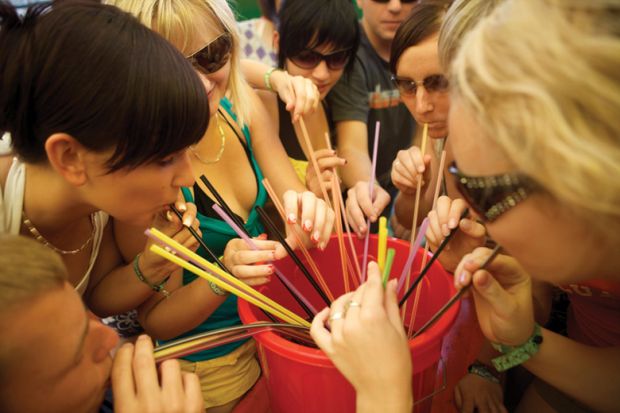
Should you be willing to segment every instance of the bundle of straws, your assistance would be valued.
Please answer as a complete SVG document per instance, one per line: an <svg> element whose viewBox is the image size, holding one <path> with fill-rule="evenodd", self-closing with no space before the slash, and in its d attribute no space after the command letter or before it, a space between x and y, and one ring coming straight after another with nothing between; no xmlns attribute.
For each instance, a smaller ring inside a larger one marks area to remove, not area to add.
<svg viewBox="0 0 620 413"><path fill-rule="evenodd" d="M214 283L219 287L261 308L273 323L259 323L254 326L237 327L229 331L219 331L190 338L166 347L159 347L161 357L176 356L241 339L266 329L277 329L281 332L285 326L309 329L309 321L318 311L275 264L275 274L306 314L307 318L303 318L231 275L222 262L213 254L194 230L189 229L216 265L206 260L155 229L148 230L146 235L156 241L151 250L196 275ZM361 268L358 260L345 210L338 174L334 167L329 192L324 181L319 178L319 185L325 201L336 213L335 224L345 293L351 291L363 283L366 277L369 243L369 230L366 235ZM422 263L415 279L411 280L412 269L416 253L420 247L428 225L428 219L424 220L416 236L416 223L418 218L421 187L421 178L417 184L409 253L405 264L398 279L397 290L399 294L405 288L399 303L405 315L408 298L416 291L409 323L409 336L411 337L421 290L418 286L458 228L451 231L428 261L428 245L423 255ZM269 181L265 178L262 182L283 221L287 225L308 265L304 264L261 206L256 209L266 227L275 235L306 279L326 305L331 305L334 296L314 260L303 242L304 235L297 225L289 223L285 216L285 210ZM201 180L220 204L212 206L216 213L254 250L258 249L239 218L230 208L206 177L202 175ZM382 216L379 221L377 260L385 284L390 277L396 250L387 247L387 220ZM318 163L302 117L299 123L312 166L319 172ZM461 297L463 290L457 294L420 329L416 333L414 337L426 330L452 305ZM376 168L380 125L377 121L373 148L372 167L374 177ZM428 125L424 125L421 151L425 153L428 136ZM439 175L435 189L433 210L437 201L441 179ZM446 154L443 150L438 173L442 174ZM309 341L309 336L297 334L298 341ZM331 149L330 137L325 133L326 146ZM368 184L372 200L374 179ZM492 260L500 249L496 249L485 265ZM275 323L278 318L285 323ZM295 336L288 329L288 336ZM174 212L180 216L179 212L173 208ZM462 218L468 214L464 211Z"/></svg>

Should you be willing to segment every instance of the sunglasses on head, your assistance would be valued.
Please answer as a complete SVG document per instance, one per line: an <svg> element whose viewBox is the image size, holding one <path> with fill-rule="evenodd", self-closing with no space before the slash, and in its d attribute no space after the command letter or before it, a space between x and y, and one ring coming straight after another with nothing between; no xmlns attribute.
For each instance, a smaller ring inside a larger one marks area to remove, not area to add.
<svg viewBox="0 0 620 413"><path fill-rule="evenodd" d="M417 2L419 0L400 0L401 3L405 4L409 4ZM373 2L378 3L388 3L392 0L372 0Z"/></svg>
<svg viewBox="0 0 620 413"><path fill-rule="evenodd" d="M187 58L197 69L206 74L210 74L219 70L227 63L230 58L232 49L232 36L227 32L223 32L216 38L209 43L203 48L197 52L187 57Z"/></svg>
<svg viewBox="0 0 620 413"><path fill-rule="evenodd" d="M537 183L530 178L524 175L516 173L509 173L491 176L477 177L468 176L459 171L455 162L452 162L448 170L455 178L457 188L466 201L470 206L480 217L484 222L491 222L527 198L534 192L540 189Z"/></svg>
<svg viewBox="0 0 620 413"><path fill-rule="evenodd" d="M295 64L303 69L313 69L319 65L321 61L325 61L328 68L332 70L338 70L343 68L348 63L350 56L350 49L346 49L332 52L328 54L322 54L310 49L305 49L289 59Z"/></svg>
<svg viewBox="0 0 620 413"><path fill-rule="evenodd" d="M402 95L415 95L419 86L423 86L425 90L430 93L446 91L448 87L448 80L444 75L438 74L431 75L418 82L414 80L396 76L392 76L391 78L399 90Z"/></svg>

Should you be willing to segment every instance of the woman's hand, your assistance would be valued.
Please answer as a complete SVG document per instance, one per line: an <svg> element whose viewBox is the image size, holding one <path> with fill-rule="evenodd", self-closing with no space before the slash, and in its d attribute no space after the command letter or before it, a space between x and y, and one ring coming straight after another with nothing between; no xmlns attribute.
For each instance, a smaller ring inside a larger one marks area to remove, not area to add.
<svg viewBox="0 0 620 413"><path fill-rule="evenodd" d="M325 201L319 198L313 193L309 191L300 193L290 190L285 192L283 197L285 214L288 223L299 225L306 236L304 240L305 245L311 243L320 248L324 249L329 241L333 228L335 217L334 211L328 206ZM294 249L298 247L296 237L289 235L286 240L289 245Z"/></svg>
<svg viewBox="0 0 620 413"><path fill-rule="evenodd" d="M503 390L501 384L482 377L472 373L467 373L459 382L455 388L454 393L454 398L456 406L461 413L508 413L503 403Z"/></svg>
<svg viewBox="0 0 620 413"><path fill-rule="evenodd" d="M381 187L375 183L373 193L373 199L371 200L369 189L369 183L366 181L360 181L348 190L348 196L346 202L346 211L348 220L353 229L359 237L363 237L368 230L366 223L366 217L369 217L371 222L375 223L382 212L389 203L391 198L389 194Z"/></svg>
<svg viewBox="0 0 620 413"><path fill-rule="evenodd" d="M455 234L446 248L439 256L438 260L447 271L453 272L463 256L476 248L484 245L486 233L486 229L483 225L469 218L460 219L463 212L467 207L466 203L461 199L457 199L453 200L446 196L440 196L437 201L436 208L428 214L429 224L426 234L426 238L431 250L435 251L444 239L452 230L458 226L460 230Z"/></svg>
<svg viewBox="0 0 620 413"><path fill-rule="evenodd" d="M432 158L430 154L422 155L420 148L413 146L408 149L399 151L396 158L393 162L391 172L391 178L394 185L404 194L408 196L416 195L418 180L422 179L422 188L425 189L430 181L430 175L431 171L430 164Z"/></svg>
<svg viewBox="0 0 620 413"><path fill-rule="evenodd" d="M373 411L373 407L380 407L380 411L398 411L407 406L410 412L412 406L411 383L411 358L406 335L399 312L394 281L389 282L386 289L383 288L377 264L372 261L368 267L368 281L352 293L346 294L333 302L331 309L327 308L317 314L312 323L311 334L316 343L334 363L339 370L356 389L358 401L358 409L363 407L365 411ZM329 322L330 331L325 327Z"/></svg>
<svg viewBox="0 0 620 413"><path fill-rule="evenodd" d="M251 249L243 239L233 239L227 243L224 253L223 263L231 272L235 276L251 286L261 285L268 282L275 269L272 262L285 257L287 253L280 243L273 241L265 240L266 237L259 237L254 239L254 242L259 249L255 250Z"/></svg>
<svg viewBox="0 0 620 413"><path fill-rule="evenodd" d="M114 411L120 413L144 412L177 413L175 412L194 413L204 412L204 404L200 385L198 377L194 374L182 372L177 360L168 360L163 362L160 367L160 379L153 357L153 346L149 336L141 336L136 342L135 346L129 343L122 346L116 353L111 374L114 397Z"/></svg>
<svg viewBox="0 0 620 413"><path fill-rule="evenodd" d="M486 338L492 342L512 346L523 345L533 333L535 324L534 317L531 278L513 257L499 254L484 270L479 270L480 266L492 252L487 248L478 248L470 254L465 255L457 267L454 280L457 290L471 283L474 297L479 324Z"/></svg>
<svg viewBox="0 0 620 413"><path fill-rule="evenodd" d="M335 150L327 149L322 149L315 151L315 156L320 170L318 174L317 173L312 162L309 162L306 171L306 187L316 195L322 198L323 194L321 190L321 186L320 182L321 180L329 195L331 191L331 180L334 174L333 170L338 167L346 165L346 159L338 157Z"/></svg>
<svg viewBox="0 0 620 413"><path fill-rule="evenodd" d="M316 86L311 80L301 76L290 76L287 71L280 70L276 70L271 73L270 78L272 89L278 94L280 99L286 104L286 110L292 113L292 118L293 122L297 122L301 116L312 113L316 110L320 102L320 95Z"/></svg>

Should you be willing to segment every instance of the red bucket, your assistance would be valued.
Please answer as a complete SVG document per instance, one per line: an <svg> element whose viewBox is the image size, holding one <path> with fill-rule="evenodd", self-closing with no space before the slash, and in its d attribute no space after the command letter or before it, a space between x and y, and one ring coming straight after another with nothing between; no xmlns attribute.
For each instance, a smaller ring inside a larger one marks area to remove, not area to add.
<svg viewBox="0 0 620 413"><path fill-rule="evenodd" d="M355 391L321 350L306 347L288 340L273 332L264 332L255 336L260 361L267 383L272 413L304 413L355 412ZM429 412L432 395L441 390L440 355L443 337L447 334L458 313L460 304L456 302L436 324L415 339L409 341L412 356L413 376L413 390L416 413ZM422 288L413 330L420 327L445 304L455 292L451 278L436 261L418 288ZM335 298L344 293L344 288L338 243L335 235L324 252L314 249L311 254ZM288 257L277 262L276 266L319 311L326 305L291 259ZM307 316L278 279L274 275L271 282L261 287L260 291L302 317ZM408 256L409 243L389 237L387 246L396 250L392 271L392 278L399 277ZM263 311L239 298L239 314L244 323L268 320ZM377 248L377 236L371 236L369 244L369 259L375 259ZM354 237L354 243L361 267L363 251L363 241ZM421 249L414 260L412 278L419 272L423 250ZM415 292L409 298L405 320L409 320ZM305 265L302 253L297 253Z"/></svg>

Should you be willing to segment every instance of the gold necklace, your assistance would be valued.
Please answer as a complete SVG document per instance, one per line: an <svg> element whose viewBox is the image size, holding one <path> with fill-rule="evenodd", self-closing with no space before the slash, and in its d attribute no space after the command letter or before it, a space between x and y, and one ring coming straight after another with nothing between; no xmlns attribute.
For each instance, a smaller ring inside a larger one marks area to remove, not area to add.
<svg viewBox="0 0 620 413"><path fill-rule="evenodd" d="M96 230L94 219L94 213L90 215L91 224L93 229L89 237L79 248L72 250L63 250L55 246L41 235L30 219L26 215L23 209L22 214L23 219L22 221L36 240L44 245L49 248L62 255L74 255L79 253L85 249L92 241L94 237Z"/></svg>
<svg viewBox="0 0 620 413"><path fill-rule="evenodd" d="M221 140L220 147L215 159L211 160L207 160L202 158L194 146L189 146L192 153L196 158L200 162L206 165L214 164L220 161L224 152L225 146L225 141L226 139L224 131L220 123L220 117L219 112L216 112L216 122L219 133Z"/></svg>

